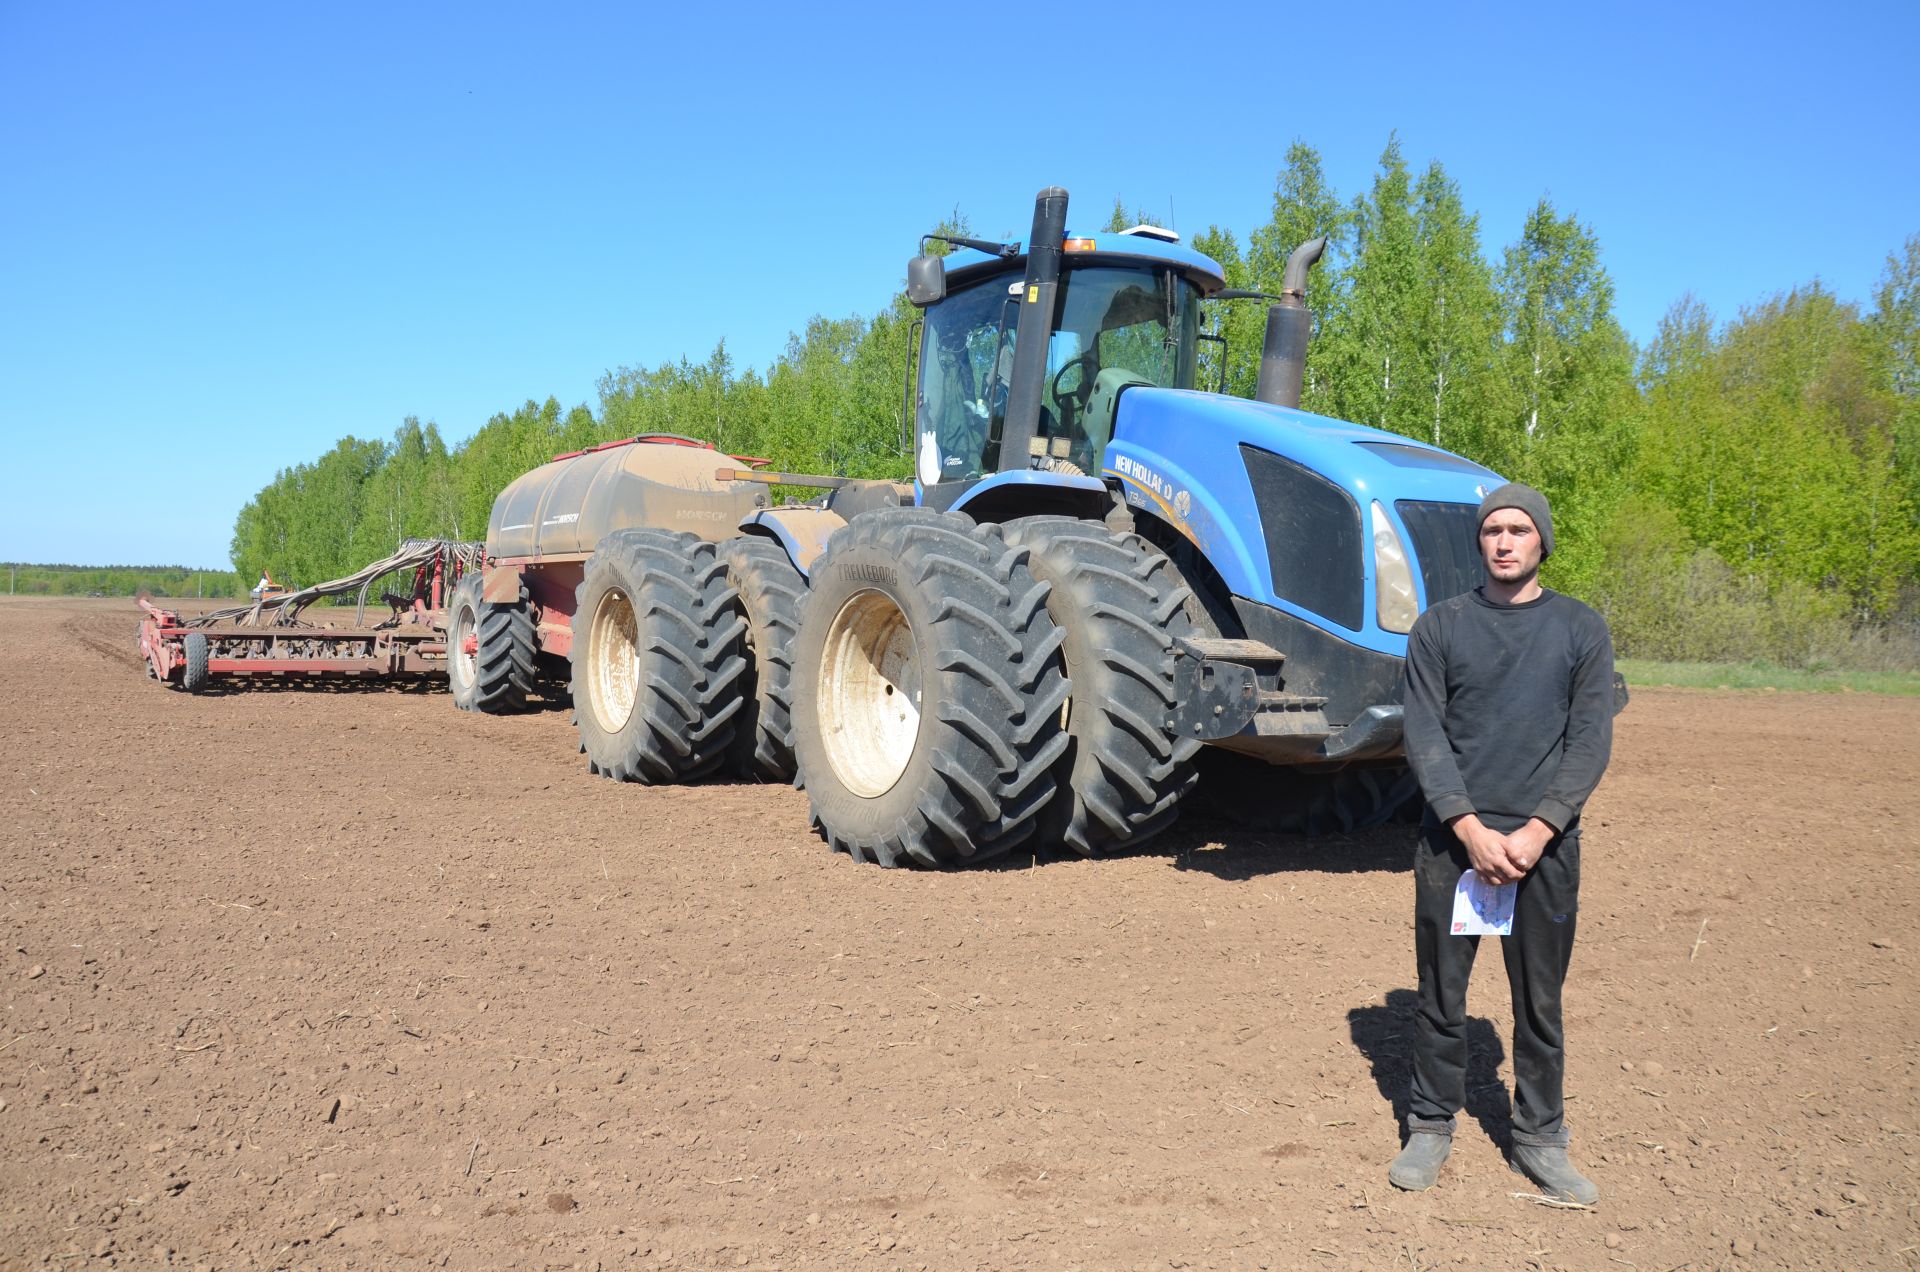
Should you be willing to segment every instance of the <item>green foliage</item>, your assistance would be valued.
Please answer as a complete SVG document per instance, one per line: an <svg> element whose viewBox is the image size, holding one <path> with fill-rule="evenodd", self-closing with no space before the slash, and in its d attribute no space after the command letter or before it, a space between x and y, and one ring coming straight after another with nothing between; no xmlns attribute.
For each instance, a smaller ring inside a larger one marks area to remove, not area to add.
<svg viewBox="0 0 1920 1272"><path fill-rule="evenodd" d="M1350 234L1350 216L1325 179L1321 157L1313 147L1297 140L1290 145L1276 181L1269 220L1250 234L1244 254L1232 232L1213 225L1193 240L1193 246L1222 264L1229 286L1278 295L1282 286L1286 261L1296 247L1315 237L1328 237L1328 254L1311 274L1310 295L1322 313L1337 306L1345 291L1343 253ZM1227 340L1225 391L1238 396L1253 397L1269 307L1265 302L1242 300L1212 304L1215 327ZM1303 407L1330 414L1332 398L1320 343L1309 352ZM1209 352L1200 381L1209 388L1219 383L1218 356Z"/></svg>
<svg viewBox="0 0 1920 1272"><path fill-rule="evenodd" d="M157 597L236 597L244 595L249 585L235 572L198 570L182 566L80 566L64 564L8 563L0 563L0 584L8 595L104 596L127 597L145 594Z"/></svg>
<svg viewBox="0 0 1920 1272"><path fill-rule="evenodd" d="M1920 696L1920 672L1909 670L1869 670L1788 668L1766 663L1712 663L1617 659L1616 668L1634 688L1651 686L1727 690L1744 690L1834 693L1873 693L1902 696Z"/></svg>
<svg viewBox="0 0 1920 1272"><path fill-rule="evenodd" d="M1349 216L1355 247L1344 290L1326 313L1312 355L1317 369L1327 380L1325 412L1337 417L1418 437L1427 414L1425 372L1414 353L1420 342L1418 311L1421 290L1419 241L1410 175L1396 138L1389 141L1370 194L1354 199Z"/></svg>
<svg viewBox="0 0 1920 1272"><path fill-rule="evenodd" d="M1775 589L1793 585L1820 590L1856 620L1888 619L1907 603L1920 573L1920 539L1914 490L1902 469L1900 435L1906 404L1895 387L1888 323L1871 323L1815 283L1749 307L1717 334L1702 306L1685 300L1667 315L1645 361L1646 423L1636 485L1671 508L1689 538Z"/></svg>
<svg viewBox="0 0 1920 1272"><path fill-rule="evenodd" d="M1138 208L1130 214L1126 211L1124 203L1117 195L1108 222L1101 228L1108 233L1118 233L1142 225L1159 227L1164 224L1152 214Z"/></svg>
<svg viewBox="0 0 1920 1272"><path fill-rule="evenodd" d="M1550 564L1548 581L1578 595L1592 588L1599 565L1598 535L1625 492L1623 476L1637 447L1639 420L1632 344L1612 314L1613 284L1600 263L1597 238L1571 215L1561 218L1544 198L1527 218L1520 240L1505 251L1500 278L1506 341L1499 354L1507 385L1506 415L1485 438L1482 462L1548 493L1555 507L1556 537L1564 546Z"/></svg>
<svg viewBox="0 0 1920 1272"><path fill-rule="evenodd" d="M1873 356L1878 383L1894 396L1894 418L1890 429L1896 474L1910 508L1920 509L1920 234L1909 236L1898 253L1889 254L1874 294L1876 308L1869 321L1873 339Z"/></svg>

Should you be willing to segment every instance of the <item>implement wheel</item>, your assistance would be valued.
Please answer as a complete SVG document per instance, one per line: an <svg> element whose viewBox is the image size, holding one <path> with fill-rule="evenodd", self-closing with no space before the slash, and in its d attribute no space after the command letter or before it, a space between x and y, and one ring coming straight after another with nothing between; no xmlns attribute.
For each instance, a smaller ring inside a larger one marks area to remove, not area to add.
<svg viewBox="0 0 1920 1272"><path fill-rule="evenodd" d="M790 783L794 776L791 673L794 642L798 634L800 606L806 594L807 582L778 544L756 536L744 536L723 542L717 550L732 586L738 591L748 626L746 640L750 664L742 685L743 705L726 765L732 772L751 780Z"/></svg>
<svg viewBox="0 0 1920 1272"><path fill-rule="evenodd" d="M535 675L535 638L533 622L525 603L525 588L521 588L519 601L508 605L482 601L482 574L477 570L468 572L455 589L448 610L446 638L449 685L454 705L461 710L498 714L524 710Z"/></svg>
<svg viewBox="0 0 1920 1272"><path fill-rule="evenodd" d="M571 661L571 686L580 741L591 771L619 780L662 785L706 776L721 765L734 738L747 666L742 650L747 623L714 545L688 534L654 529L631 529L610 534L597 545L577 593Z"/></svg>
<svg viewBox="0 0 1920 1272"><path fill-rule="evenodd" d="M1007 542L1031 548L1033 576L1051 585L1046 607L1065 636L1063 651L1073 694L1066 719L1071 744L1062 764L1060 790L1043 824L1043 835L1084 855L1142 844L1174 823L1179 802L1197 781L1191 761L1201 743L1171 736L1164 727L1175 702L1173 637L1192 631L1187 606L1193 597L1166 556L1137 534L1119 534L1096 522L1049 516L1017 519L1004 526Z"/></svg>
<svg viewBox="0 0 1920 1272"><path fill-rule="evenodd" d="M965 517L922 509L885 509L862 514L834 535L813 569L793 661L795 754L799 784L810 796L814 828L835 849L883 866L972 864L998 857L1033 834L1055 791L1054 768L1068 745L1059 720L1069 692L1059 658L1061 635L1045 611L1046 588L1028 571L1025 551L1006 544L997 527L978 527Z"/></svg>
<svg viewBox="0 0 1920 1272"><path fill-rule="evenodd" d="M189 693L200 693L209 685L211 678L209 667L210 648L207 636L203 632L194 631L186 634L183 640L183 668L181 687Z"/></svg>

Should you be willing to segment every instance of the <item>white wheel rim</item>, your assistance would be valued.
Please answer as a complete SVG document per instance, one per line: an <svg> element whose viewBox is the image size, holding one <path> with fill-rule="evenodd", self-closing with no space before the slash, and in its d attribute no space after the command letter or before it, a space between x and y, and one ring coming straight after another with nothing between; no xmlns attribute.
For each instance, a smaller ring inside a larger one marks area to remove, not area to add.
<svg viewBox="0 0 1920 1272"><path fill-rule="evenodd" d="M869 590L857 593L844 604L829 626L816 696L827 758L838 780L853 794L871 799L883 795L899 781L910 761L921 723L922 674L911 626L896 602L880 592Z"/></svg>
<svg viewBox="0 0 1920 1272"><path fill-rule="evenodd" d="M589 630L587 670L589 703L603 731L615 734L627 724L636 701L639 681L639 659L637 621L631 600L618 588L604 594L595 610Z"/></svg>
<svg viewBox="0 0 1920 1272"><path fill-rule="evenodd" d="M455 610L453 629L449 642L450 648L451 674L463 688L472 684L477 676L477 655L466 648L468 638L476 633L473 608L463 605Z"/></svg>

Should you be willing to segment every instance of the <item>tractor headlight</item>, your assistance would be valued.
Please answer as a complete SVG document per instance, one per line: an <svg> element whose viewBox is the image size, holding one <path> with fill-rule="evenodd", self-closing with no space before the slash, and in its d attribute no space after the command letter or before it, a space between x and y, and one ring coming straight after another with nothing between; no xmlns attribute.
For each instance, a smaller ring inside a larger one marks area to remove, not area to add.
<svg viewBox="0 0 1920 1272"><path fill-rule="evenodd" d="M1419 612L1410 564L1400 538L1389 521L1382 505L1376 500L1370 506L1376 580L1376 608L1378 625L1384 630L1399 633L1409 633Z"/></svg>

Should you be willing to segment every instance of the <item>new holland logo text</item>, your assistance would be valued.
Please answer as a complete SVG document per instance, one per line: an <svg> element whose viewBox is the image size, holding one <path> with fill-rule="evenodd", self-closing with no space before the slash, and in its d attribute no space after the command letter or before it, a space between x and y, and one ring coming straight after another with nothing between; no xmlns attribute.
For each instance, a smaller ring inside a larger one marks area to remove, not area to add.
<svg viewBox="0 0 1920 1272"><path fill-rule="evenodd" d="M1180 517L1186 517L1191 507L1191 495L1146 466L1125 456L1118 456L1113 463L1113 471L1131 480L1160 498L1169 502Z"/></svg>

